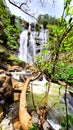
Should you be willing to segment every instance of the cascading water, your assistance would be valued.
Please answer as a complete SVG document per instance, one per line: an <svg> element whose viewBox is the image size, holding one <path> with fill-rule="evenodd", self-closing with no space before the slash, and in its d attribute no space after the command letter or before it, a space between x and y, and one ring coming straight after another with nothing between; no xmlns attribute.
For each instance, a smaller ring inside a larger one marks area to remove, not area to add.
<svg viewBox="0 0 73 130"><path fill-rule="evenodd" d="M47 36L48 32L45 30L44 30L42 25L41 24L41 29L39 35L38 32L34 30L32 31L31 32L31 27L30 24L28 30L24 30L20 35L20 44L18 56L19 59L25 61L25 62L30 64L31 66L36 60L37 53L39 56L39 54L42 55L42 52L44 44L47 42L48 34Z"/></svg>
<svg viewBox="0 0 73 130"><path fill-rule="evenodd" d="M20 45L18 57L19 59L24 61L27 62L27 41L28 39L27 34L27 30L24 30L20 35Z"/></svg>
<svg viewBox="0 0 73 130"><path fill-rule="evenodd" d="M32 34L31 32L30 37L29 44L30 42L28 50L29 51L32 58L32 61L35 62L36 50L36 44L35 40L33 36L33 32ZM29 62L30 64L30 61Z"/></svg>

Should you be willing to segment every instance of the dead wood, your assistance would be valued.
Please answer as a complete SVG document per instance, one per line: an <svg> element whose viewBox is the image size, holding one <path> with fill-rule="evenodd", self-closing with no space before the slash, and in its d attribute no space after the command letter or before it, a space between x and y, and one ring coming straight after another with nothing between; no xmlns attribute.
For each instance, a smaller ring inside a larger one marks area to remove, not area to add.
<svg viewBox="0 0 73 130"><path fill-rule="evenodd" d="M30 130L28 129L32 127L31 116L28 114L27 109L26 97L26 93L27 87L30 81L30 77L29 79L28 77L25 83L22 91L20 96L20 100L19 111L19 118L21 126L23 129L24 130Z"/></svg>
<svg viewBox="0 0 73 130"><path fill-rule="evenodd" d="M58 83L63 86L66 86L66 83L62 81L58 80Z"/></svg>
<svg viewBox="0 0 73 130"><path fill-rule="evenodd" d="M24 84L20 97L19 111L19 116L20 124L23 130L30 130L28 129L32 127L32 124L31 117L27 111L27 105L26 98L26 94L27 88L31 80L32 81L36 79L40 76L40 72L37 76L33 77L27 77L27 78Z"/></svg>

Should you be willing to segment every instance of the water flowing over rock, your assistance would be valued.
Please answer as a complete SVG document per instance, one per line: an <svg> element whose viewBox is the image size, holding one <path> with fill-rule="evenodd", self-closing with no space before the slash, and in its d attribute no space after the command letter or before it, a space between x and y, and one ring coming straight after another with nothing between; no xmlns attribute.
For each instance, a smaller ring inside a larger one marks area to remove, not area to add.
<svg viewBox="0 0 73 130"><path fill-rule="evenodd" d="M38 55L42 55L42 51L44 48L44 44L47 43L48 34L48 30L46 28L44 31L42 24L41 27L40 32L35 31L35 29L31 31L31 27L30 24L28 30L24 30L20 35L20 44L19 51L18 55L19 59L25 61L25 62L30 64L31 66L36 60L36 56Z"/></svg>

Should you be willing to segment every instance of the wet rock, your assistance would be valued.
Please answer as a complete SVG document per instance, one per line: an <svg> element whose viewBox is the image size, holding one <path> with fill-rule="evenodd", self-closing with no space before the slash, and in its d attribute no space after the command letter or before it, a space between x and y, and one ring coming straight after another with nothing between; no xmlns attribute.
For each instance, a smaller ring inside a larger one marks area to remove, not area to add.
<svg viewBox="0 0 73 130"><path fill-rule="evenodd" d="M12 121L18 117L18 111L19 113L18 109L14 109L10 110L10 111L7 116L10 121Z"/></svg>
<svg viewBox="0 0 73 130"><path fill-rule="evenodd" d="M33 124L37 124L38 126L39 122L39 118L36 112L34 111L31 113L32 117L31 116L32 122Z"/></svg>
<svg viewBox="0 0 73 130"><path fill-rule="evenodd" d="M66 93L66 97L68 100L69 104L73 107L73 98L70 94ZM65 100L65 96L64 94L64 98Z"/></svg>
<svg viewBox="0 0 73 130"><path fill-rule="evenodd" d="M43 125L43 129L46 130L52 130L48 122L46 120Z"/></svg>
<svg viewBox="0 0 73 130"><path fill-rule="evenodd" d="M11 121L12 121L18 117L19 109L19 103L17 102L12 103L14 104L9 105L7 116L7 118Z"/></svg>

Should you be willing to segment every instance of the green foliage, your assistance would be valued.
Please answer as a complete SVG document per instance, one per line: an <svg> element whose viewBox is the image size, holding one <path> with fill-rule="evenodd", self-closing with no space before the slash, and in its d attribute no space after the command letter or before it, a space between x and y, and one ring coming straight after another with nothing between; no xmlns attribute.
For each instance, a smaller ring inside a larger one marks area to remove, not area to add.
<svg viewBox="0 0 73 130"><path fill-rule="evenodd" d="M69 121L68 128L70 129L73 125L73 116L72 115L68 115L68 123ZM66 121L66 117L63 117L63 122L61 124L61 128L62 126L61 130L65 130L66 128L66 124L67 126Z"/></svg>
<svg viewBox="0 0 73 130"><path fill-rule="evenodd" d="M4 17L8 16L8 12L9 11L5 10L4 0L0 0L0 16L3 17L4 15Z"/></svg>
<svg viewBox="0 0 73 130"><path fill-rule="evenodd" d="M46 27L47 29L47 24L57 25L59 23L57 19L54 17L50 16L47 14L43 15L39 15L38 18L38 23L43 25L45 29Z"/></svg>
<svg viewBox="0 0 73 130"><path fill-rule="evenodd" d="M38 126L35 124L33 124L32 128L29 129L31 130L39 130Z"/></svg>
<svg viewBox="0 0 73 130"><path fill-rule="evenodd" d="M56 66L54 78L53 80L57 82L59 80L63 81L69 84L73 84L73 74L70 73L73 72L73 67L68 65L65 63L58 62Z"/></svg>
<svg viewBox="0 0 73 130"><path fill-rule="evenodd" d="M49 54L48 53L48 50L44 50L41 52L45 55Z"/></svg>
<svg viewBox="0 0 73 130"><path fill-rule="evenodd" d="M13 55L9 55L9 57L7 59L7 63L11 64L9 65L14 65L25 66L25 62L20 60Z"/></svg>
<svg viewBox="0 0 73 130"><path fill-rule="evenodd" d="M19 28L18 30L17 27L13 28L13 26L9 25L11 26L7 26L5 29L6 34L8 38L7 39L7 44L8 48L12 50L17 49L18 45L18 42L17 42L20 32Z"/></svg>
<svg viewBox="0 0 73 130"><path fill-rule="evenodd" d="M19 28L18 23L19 22L20 22L19 18L18 18L13 15L12 16L7 8L6 10L5 3L4 4L2 0L1 0L0 5L1 8L0 9L1 18L0 19L0 30L1 28L0 35L0 44L4 45L4 47L5 45L7 49L12 50L16 50L19 44L18 45L18 41L19 35L22 30Z"/></svg>
<svg viewBox="0 0 73 130"><path fill-rule="evenodd" d="M61 62L57 62L55 69L55 73L53 77L53 82L57 82L59 80L63 81L71 85L73 84L73 69L72 65L70 65L66 63L64 63L60 61ZM50 79L52 75L53 62L51 62L51 63L45 60L46 61L40 62L42 61L38 59L38 61L39 61L37 65L40 70L41 71L45 73Z"/></svg>
<svg viewBox="0 0 73 130"><path fill-rule="evenodd" d="M0 125L0 130L2 130L2 127Z"/></svg>
<svg viewBox="0 0 73 130"><path fill-rule="evenodd" d="M48 59L42 60L42 57L37 58L37 63L38 63L37 65L43 73L44 72L47 76L49 76L54 82L58 82L56 81L60 80L64 81L70 84L73 84L73 75L72 70L73 72L73 66L72 68L73 64L72 62L73 60L72 58L73 54L73 26L72 22L73 18L72 15L73 11L73 7L70 6L70 4L72 0L66 0L68 1L64 1L64 11L62 16L58 19L57 20L57 24L52 24L52 23L51 21L49 25L47 21L47 27L49 30L49 37L46 45L45 46L45 51L44 49L42 53L45 57L46 54L49 58L49 61ZM49 19L48 15L44 16L41 16L40 14L39 18L38 18L40 23L43 23L44 19L44 18L48 20ZM71 67L70 65L71 63Z"/></svg>

